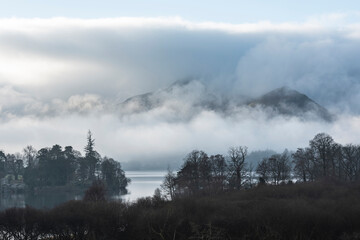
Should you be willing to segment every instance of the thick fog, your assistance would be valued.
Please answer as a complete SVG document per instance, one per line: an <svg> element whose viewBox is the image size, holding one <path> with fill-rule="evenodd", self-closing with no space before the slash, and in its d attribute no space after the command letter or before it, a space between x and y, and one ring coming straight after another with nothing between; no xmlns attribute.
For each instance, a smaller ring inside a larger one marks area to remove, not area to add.
<svg viewBox="0 0 360 240"><path fill-rule="evenodd" d="M302 23L262 23L231 24L206 22L202 23L189 22L180 18L129 18L84 20L76 19L1 19L0 25L0 148L6 152L17 152L30 143L37 149L55 144L70 145L81 151L86 142L87 129L92 131L96 140L96 148L101 154L110 156L122 162L169 162L180 161L186 153L194 149L200 149L210 153L226 153L229 146L246 145L250 150L265 149L283 150L306 146L309 140L318 132L327 132L341 143L359 143L357 137L360 133L360 25L346 23L345 16L324 16ZM336 121L328 122L312 119L307 121L294 117L277 116L269 119L267 112L260 108L238 107L235 103L251 99L281 86L287 86L307 95L336 116ZM151 91L150 106L145 107L132 99L123 104L126 99ZM184 87L171 84L184 79L196 80ZM225 111L217 111L207 105L221 108L228 101L234 104Z"/></svg>

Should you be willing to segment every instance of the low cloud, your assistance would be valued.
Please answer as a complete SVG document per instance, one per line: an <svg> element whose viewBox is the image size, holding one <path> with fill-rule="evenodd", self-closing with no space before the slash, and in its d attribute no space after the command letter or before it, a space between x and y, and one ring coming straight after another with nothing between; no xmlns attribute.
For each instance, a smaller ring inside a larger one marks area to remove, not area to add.
<svg viewBox="0 0 360 240"><path fill-rule="evenodd" d="M304 147L308 145L308 141L318 132L326 132L333 136L335 140L343 144L350 143L358 143L357 137L360 133L360 117L348 116L343 116L334 123L325 123L317 121L302 121L297 118L286 118L280 117L269 119L259 111L256 119L239 115L237 117L225 118L211 111L203 111L194 118L186 122L172 122L162 121L155 115L133 115L128 118L121 119L111 114L104 114L100 116L91 115L89 116L71 115L65 118L40 119L36 118L20 118L1 124L0 129L1 138L0 147L8 152L20 151L24 146L31 144L38 148L59 144L63 146L70 145L81 151L86 143L86 131L91 129L95 137L95 147L101 154L113 157L122 162L136 161L148 166L159 162L163 163L163 170L169 164L173 167L177 167L187 153L195 149L201 149L210 154L220 153L225 155L229 146L242 145L248 146L250 151L270 149L281 152L285 149L296 150L297 147Z"/></svg>
<svg viewBox="0 0 360 240"><path fill-rule="evenodd" d="M9 86L0 87L0 122L12 121L18 118L24 118L28 117L37 118L42 118L47 119L57 117L65 117L72 114L81 115L96 114L100 114L110 110L110 105L98 95L92 94L74 95L64 100L56 98L52 99L49 101L42 101L31 95L22 93Z"/></svg>

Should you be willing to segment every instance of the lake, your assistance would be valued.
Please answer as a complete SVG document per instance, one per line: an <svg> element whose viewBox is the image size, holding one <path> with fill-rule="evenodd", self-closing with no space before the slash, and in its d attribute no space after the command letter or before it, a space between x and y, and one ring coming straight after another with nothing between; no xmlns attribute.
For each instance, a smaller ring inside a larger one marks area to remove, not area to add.
<svg viewBox="0 0 360 240"><path fill-rule="evenodd" d="M153 196L155 189L160 187L167 172L168 171L126 171L126 176L130 178L131 182L129 186L128 185L129 194L125 195L122 195L121 198L128 201L133 201L140 197Z"/></svg>
<svg viewBox="0 0 360 240"><path fill-rule="evenodd" d="M67 193L61 192L57 192L53 193L49 193L37 195L36 196L28 194L19 194L1 195L0 202L0 210L12 207L24 207L27 205L37 208L51 208L57 205L70 200L78 200L82 199L82 195L75 195ZM127 188L129 193L125 195L113 196L112 199L122 199L126 201L133 201L141 197L153 196L154 192L156 188L160 188L163 179L167 172L165 171L126 171L125 173L127 177L131 178L131 182Z"/></svg>

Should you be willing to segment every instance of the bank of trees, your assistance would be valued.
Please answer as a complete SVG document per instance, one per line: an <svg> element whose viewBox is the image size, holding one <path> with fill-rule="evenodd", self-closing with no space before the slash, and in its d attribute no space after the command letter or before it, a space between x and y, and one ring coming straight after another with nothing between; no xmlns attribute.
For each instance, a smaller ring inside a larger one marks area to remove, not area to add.
<svg viewBox="0 0 360 240"><path fill-rule="evenodd" d="M24 183L31 189L46 187L62 186L87 187L95 180L102 180L105 184L108 190L112 193L126 193L126 187L130 180L124 176L125 174L121 167L120 163L111 158L101 156L94 148L95 142L89 130L87 138L87 143L85 147L85 156L82 156L81 153L70 146L62 147L56 144L49 148L43 148L37 151L31 146L24 147L23 154L6 154L0 152L0 173L3 177L7 174L14 175L16 180L20 175L23 176Z"/></svg>
<svg viewBox="0 0 360 240"><path fill-rule="evenodd" d="M272 183L277 185L278 184L286 181L291 179L291 156L287 150L286 150L281 154L275 154L273 155L269 158L264 158L258 165L256 169L256 173L257 173L259 177L259 181L266 183Z"/></svg>
<svg viewBox="0 0 360 240"><path fill-rule="evenodd" d="M338 143L336 143L330 135L323 133L319 133L310 142L308 148L299 148L293 155L295 165L294 168L294 174L300 179L305 182L312 181L322 178L334 178L343 181L358 181L360 178L360 146L358 145L348 144L344 146Z"/></svg>
<svg viewBox="0 0 360 240"><path fill-rule="evenodd" d="M161 187L165 196L172 199L178 196L185 196L203 194L217 194L225 190L229 191L250 188L256 183L256 178L260 177L263 182L271 182L278 184L291 178L290 169L291 171L291 155L287 150L282 154L276 154L268 158L263 159L258 165L256 171L252 164L245 161L248 153L246 146L238 146L236 147L230 147L226 156L219 154L209 156L203 151L194 150L185 157L183 165L176 174L169 170L165 177Z"/></svg>
<svg viewBox="0 0 360 240"><path fill-rule="evenodd" d="M2 151L0 151L0 178L2 178L8 174L12 174L13 177L14 175L14 180L18 180L21 175L23 172L23 159L22 159L20 154L6 154Z"/></svg>
<svg viewBox="0 0 360 240"><path fill-rule="evenodd" d="M319 133L313 139L309 141L309 146L305 148L298 148L294 153L287 150L280 154L274 154L267 158L262 159L256 164L246 161L248 152L246 146L230 147L226 156L219 154L209 156L203 151L194 150L185 157L183 165L176 174L169 171L164 180L162 187L163 192L168 198L172 199L177 196L204 194L215 194L225 190L229 191L250 188L256 183L278 185L278 184L296 181L306 182L324 179L332 179L351 182L360 180L360 145L348 144L344 146L335 142L331 136L325 133Z"/></svg>

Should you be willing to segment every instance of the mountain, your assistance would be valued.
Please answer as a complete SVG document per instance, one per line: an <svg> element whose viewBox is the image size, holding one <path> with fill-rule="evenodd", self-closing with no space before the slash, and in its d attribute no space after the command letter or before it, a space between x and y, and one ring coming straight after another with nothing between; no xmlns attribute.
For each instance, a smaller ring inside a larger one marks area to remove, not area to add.
<svg viewBox="0 0 360 240"><path fill-rule="evenodd" d="M120 104L121 112L126 113L138 113L153 110L153 109L165 107L181 111L183 109L204 109L217 111L223 107L221 102L217 96L209 91L205 85L201 81L195 80L184 80L180 81L177 81L166 88L132 97L127 99L122 103Z"/></svg>
<svg viewBox="0 0 360 240"><path fill-rule="evenodd" d="M253 107L263 107L269 112L273 115L278 115L295 116L305 120L312 119L321 119L327 121L332 121L334 117L330 114L328 110L317 103L304 94L298 92L298 91L291 89L287 87L281 87L263 95L247 103L248 106Z"/></svg>
<svg viewBox="0 0 360 240"><path fill-rule="evenodd" d="M333 117L326 109L304 94L292 89L285 87L279 88L265 94L257 98L245 101L239 100L239 97L226 97L222 96L216 92L210 91L204 83L198 80L185 80L178 81L166 88L132 97L127 99L119 105L121 114L143 113L149 111L155 111L176 117L184 118L188 119L192 117L196 114L204 110L217 112L225 116L233 114L240 109L255 109L265 111L268 116L273 117L280 115L292 117L297 117L303 120L317 120L332 121Z"/></svg>

